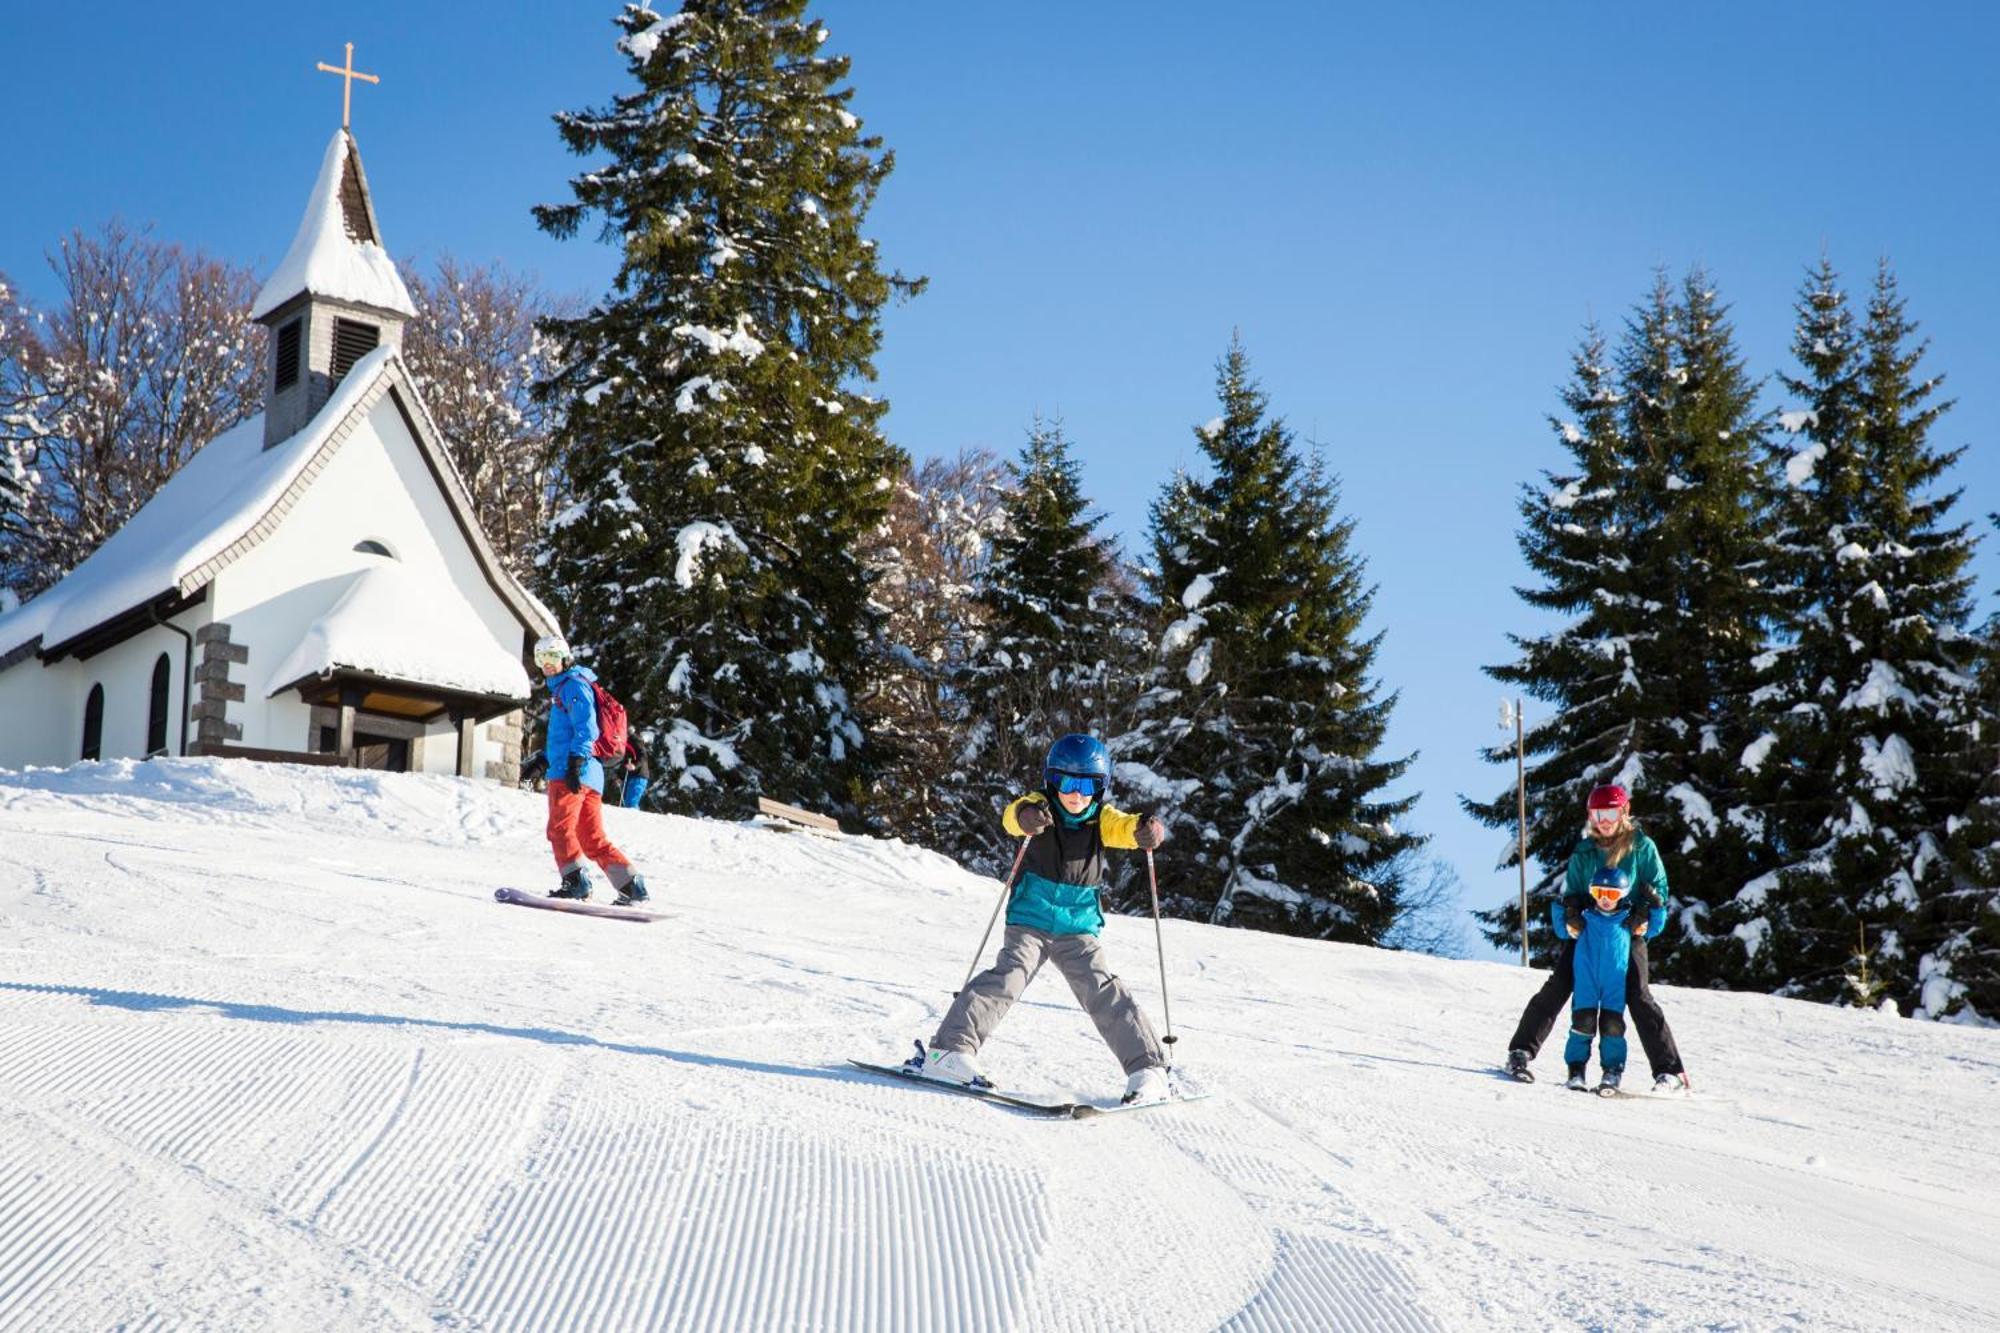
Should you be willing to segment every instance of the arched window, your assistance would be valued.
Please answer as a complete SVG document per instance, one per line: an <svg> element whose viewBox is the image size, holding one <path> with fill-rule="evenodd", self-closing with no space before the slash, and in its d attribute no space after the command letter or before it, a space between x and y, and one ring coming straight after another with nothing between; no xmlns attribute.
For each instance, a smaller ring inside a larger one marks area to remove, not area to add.
<svg viewBox="0 0 2000 1333"><path fill-rule="evenodd" d="M171 668L169 654L163 653L158 657L152 675L149 705L146 755L150 757L167 753L168 715L168 703Z"/></svg>
<svg viewBox="0 0 2000 1333"><path fill-rule="evenodd" d="M86 703L81 760L97 760L101 758L104 694L101 683L92 685Z"/></svg>
<svg viewBox="0 0 2000 1333"><path fill-rule="evenodd" d="M388 546L381 542L373 539L364 539L356 544L353 549L357 552L395 559L395 554Z"/></svg>

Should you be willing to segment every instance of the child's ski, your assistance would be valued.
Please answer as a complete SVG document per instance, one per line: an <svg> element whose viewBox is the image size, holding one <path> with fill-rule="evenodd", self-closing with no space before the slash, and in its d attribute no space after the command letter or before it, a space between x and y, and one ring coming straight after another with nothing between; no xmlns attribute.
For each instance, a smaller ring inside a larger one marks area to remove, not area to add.
<svg viewBox="0 0 2000 1333"><path fill-rule="evenodd" d="M598 918L646 923L666 920L667 916L634 908L605 905L570 899L558 899L535 895L511 888L502 888L495 891L494 898L499 902Z"/></svg>
<svg viewBox="0 0 2000 1333"><path fill-rule="evenodd" d="M1047 1102L990 1088L981 1088L928 1078L901 1067L850 1059L853 1067L872 1073L993 1102L1020 1110L1054 1118L1086 1119L1171 1105L1181 1102L1200 1100L1208 1096L1205 1092L1180 1094L1163 1101L1128 1104L1101 1105L1087 1102Z"/></svg>
<svg viewBox="0 0 2000 1333"><path fill-rule="evenodd" d="M1076 1104L1044 1102L1004 1092L994 1088L984 1088L928 1078L898 1066L886 1065L851 1059L849 1063L854 1067L872 1073L940 1090L983 1099L1025 1111L1056 1117L1072 1115Z"/></svg>
<svg viewBox="0 0 2000 1333"><path fill-rule="evenodd" d="M1166 1099L1156 1101L1102 1105L1090 1103L1077 1103L1071 1109L1070 1114L1072 1119L1086 1119L1171 1106L1206 1099L1210 1094L1206 1092L1179 1092Z"/></svg>

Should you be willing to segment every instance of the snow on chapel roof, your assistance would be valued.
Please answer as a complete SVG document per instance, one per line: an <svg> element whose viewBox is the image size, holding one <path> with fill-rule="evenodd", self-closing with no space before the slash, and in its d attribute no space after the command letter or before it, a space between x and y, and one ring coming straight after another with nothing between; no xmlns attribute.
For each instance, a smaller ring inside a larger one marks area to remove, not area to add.
<svg viewBox="0 0 2000 1333"><path fill-rule="evenodd" d="M241 422L199 449L163 487L125 524L57 584L0 619L0 655L40 635L46 648L56 645L173 588L250 529L300 475L330 434L368 390L391 355L388 348L378 348L363 358L337 388L312 425L274 448L264 449L262 415Z"/></svg>
<svg viewBox="0 0 2000 1333"><path fill-rule="evenodd" d="M387 564L357 572L330 609L314 622L269 678L264 693L274 695L304 679L344 668L439 688L518 699L531 694L529 678L519 658L504 651L465 604L427 594L404 569Z"/></svg>
<svg viewBox="0 0 2000 1333"><path fill-rule="evenodd" d="M379 235L358 154L349 131L342 129L329 141L315 185L288 253L257 294L250 317L260 320L302 292L415 317L415 306Z"/></svg>
<svg viewBox="0 0 2000 1333"><path fill-rule="evenodd" d="M263 417L250 417L203 446L130 520L57 584L10 612L0 614L0 665L17 649L39 639L44 652L168 592L192 593L212 576L215 561L247 539L293 487L306 481L308 468L346 420L398 384L422 420L418 446L439 453L447 501L470 518L471 504L440 446L426 441L436 430L390 348L372 350L351 370L308 426L273 447L263 446ZM538 633L555 632L560 622L498 565L475 523L473 544L493 583L528 627Z"/></svg>

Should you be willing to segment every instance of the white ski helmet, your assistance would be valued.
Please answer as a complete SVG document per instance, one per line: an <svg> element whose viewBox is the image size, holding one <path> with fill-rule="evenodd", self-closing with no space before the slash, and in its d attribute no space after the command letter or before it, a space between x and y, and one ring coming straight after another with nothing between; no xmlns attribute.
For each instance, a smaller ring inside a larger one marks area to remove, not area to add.
<svg viewBox="0 0 2000 1333"><path fill-rule="evenodd" d="M559 667L572 660L573 654L566 640L560 634L544 635L536 641L532 651L532 659L538 667L546 665Z"/></svg>

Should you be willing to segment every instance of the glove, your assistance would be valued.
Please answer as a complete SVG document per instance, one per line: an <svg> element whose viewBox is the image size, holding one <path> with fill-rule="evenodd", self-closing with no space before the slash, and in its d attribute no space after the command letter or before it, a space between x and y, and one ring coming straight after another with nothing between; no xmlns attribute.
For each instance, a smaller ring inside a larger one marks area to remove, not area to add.
<svg viewBox="0 0 2000 1333"><path fill-rule="evenodd" d="M1636 914L1628 922L1628 926L1635 940L1642 940L1646 938L1649 926L1648 915Z"/></svg>
<svg viewBox="0 0 2000 1333"><path fill-rule="evenodd" d="M1157 848L1167 840L1168 834L1167 828L1158 816L1148 814L1141 819L1134 832L1135 843L1140 849L1150 851Z"/></svg>
<svg viewBox="0 0 2000 1333"><path fill-rule="evenodd" d="M582 785L580 780L584 762L583 756L572 754L569 759L564 781L574 790L580 789Z"/></svg>
<svg viewBox="0 0 2000 1333"><path fill-rule="evenodd" d="M1037 801L1024 801L1015 809L1015 821L1026 836L1034 836L1049 828L1053 822L1053 817L1044 803Z"/></svg>
<svg viewBox="0 0 2000 1333"><path fill-rule="evenodd" d="M1583 923L1581 913L1572 908L1565 911L1565 926L1568 936L1573 939L1578 938L1581 933Z"/></svg>

